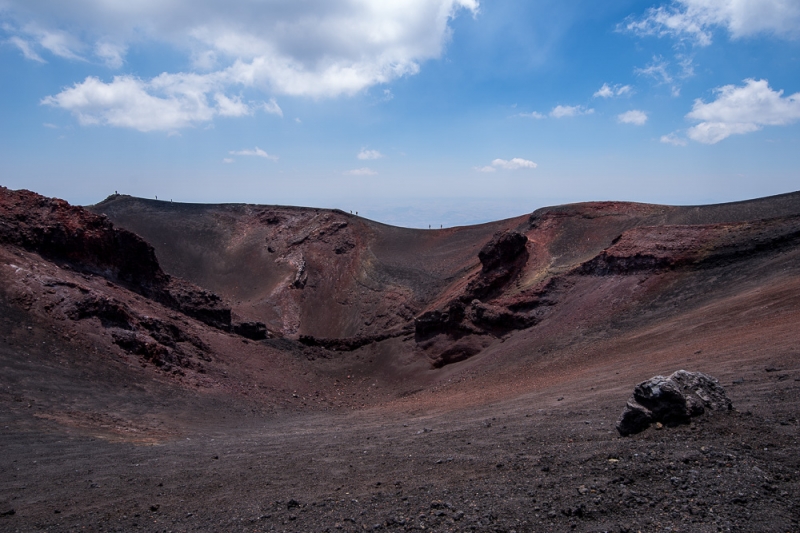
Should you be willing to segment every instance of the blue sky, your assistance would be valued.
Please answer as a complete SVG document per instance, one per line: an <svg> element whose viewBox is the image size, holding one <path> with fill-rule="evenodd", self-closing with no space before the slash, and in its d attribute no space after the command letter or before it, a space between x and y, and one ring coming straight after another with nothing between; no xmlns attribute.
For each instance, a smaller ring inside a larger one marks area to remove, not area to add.
<svg viewBox="0 0 800 533"><path fill-rule="evenodd" d="M80 204L94 203L114 192L192 202L241 202L342 208L388 223L416 227L474 223L518 215L549 204L607 199L676 204L724 202L800 190L800 4L797 0L545 1L493 0L145 0L0 0L0 185L25 188Z"/></svg>

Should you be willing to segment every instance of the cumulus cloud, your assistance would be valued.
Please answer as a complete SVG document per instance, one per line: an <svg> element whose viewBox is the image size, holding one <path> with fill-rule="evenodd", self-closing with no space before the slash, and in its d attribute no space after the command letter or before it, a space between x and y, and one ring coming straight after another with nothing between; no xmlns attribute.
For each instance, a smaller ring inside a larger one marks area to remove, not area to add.
<svg viewBox="0 0 800 533"><path fill-rule="evenodd" d="M279 159L277 156L271 155L256 146L253 150L247 149L240 150L236 151L230 151L229 153L230 155L245 156L253 156L260 157L274 161L276 161Z"/></svg>
<svg viewBox="0 0 800 533"><path fill-rule="evenodd" d="M661 136L660 141L661 143L674 145L675 146L686 146L687 142L684 138L680 137L677 132L673 132L666 135Z"/></svg>
<svg viewBox="0 0 800 533"><path fill-rule="evenodd" d="M369 150L362 148L360 152L357 154L357 158L361 160L373 160L383 158L383 154L376 150Z"/></svg>
<svg viewBox="0 0 800 533"><path fill-rule="evenodd" d="M84 123L123 125L163 122L156 117L144 120L143 112L169 110L169 115L182 114L181 120L171 120L173 128L192 124L211 108L200 100L212 99L215 92L230 93L234 87L251 87L268 93L321 98L352 95L367 88L418 72L423 61L439 57L450 35L449 21L461 12L478 13L479 0L407 0L399 3L382 0L305 0L301 2L238 2L234 7L212 0L173 0L166 2L126 2L107 0L3 0L4 14L15 23L17 40L13 42L29 59L42 60L35 46L67 59L83 59L81 50L94 49L96 56L112 67L122 66L128 43L146 41L170 43L189 52L191 63L200 73L169 73L165 76L206 76L214 92L194 95L193 102L167 101L155 89L156 79L133 82L134 76L124 76L102 90L112 94L124 84L146 105L140 112L126 106L135 116L124 118L117 98L93 99L91 111L81 110ZM57 106L76 95L74 87L47 100ZM144 131L162 128L133 126ZM70 28L71 34L58 28ZM102 107L105 100L111 107Z"/></svg>
<svg viewBox="0 0 800 533"><path fill-rule="evenodd" d="M743 86L728 85L715 89L716 100L706 103L699 99L695 100L692 111L685 116L689 119L700 122L687 130L688 137L698 142L709 144L714 144L732 135L748 133L760 130L764 126L786 125L800 121L800 92L784 97L783 90L777 91L771 89L767 80L746 79Z"/></svg>
<svg viewBox="0 0 800 533"><path fill-rule="evenodd" d="M546 118L546 115L543 114L535 111L534 112L526 113L520 113L519 116L522 117L536 119L538 120Z"/></svg>
<svg viewBox="0 0 800 533"><path fill-rule="evenodd" d="M631 124L640 126L646 124L648 117L647 113L640 110L631 110L620 114L617 116L617 120L621 123L626 124Z"/></svg>
<svg viewBox="0 0 800 533"><path fill-rule="evenodd" d="M354 169L344 172L345 175L360 176L370 176L377 175L377 172L367 167L361 167L363 168Z"/></svg>
<svg viewBox="0 0 800 533"><path fill-rule="evenodd" d="M604 98L608 98L624 96L632 94L632 88L630 85L626 85L622 86L618 85L611 86L607 83L604 83L600 89L593 94L593 97L597 98L599 97Z"/></svg>
<svg viewBox="0 0 800 533"><path fill-rule="evenodd" d="M628 18L622 26L626 30L639 35L668 36L692 41L702 47L711 44L714 27L724 27L735 39L761 33L767 33L787 37L800 37L800 4L795 0L673 0L669 5L649 8L641 18Z"/></svg>
<svg viewBox="0 0 800 533"><path fill-rule="evenodd" d="M514 158L510 160L496 159L492 161L491 165L480 167L475 167L475 170L482 172L496 172L497 169L511 170L524 169L526 168L531 169L535 169L538 165L532 161L520 158Z"/></svg>
<svg viewBox="0 0 800 533"><path fill-rule="evenodd" d="M210 106L203 92L192 88L191 83L172 81L157 78L148 83L129 76L116 76L111 83L105 83L91 76L54 96L49 96L41 100L43 104L71 111L82 125L107 125L132 128L143 132L159 130L172 130L211 120L216 110ZM159 92L158 97L150 92Z"/></svg>
<svg viewBox="0 0 800 533"><path fill-rule="evenodd" d="M164 73L149 81L145 81L129 76L115 76L109 84L91 76L53 96L44 97L42 104L61 108L71 112L82 125L105 125L130 128L144 132L155 131L172 131L210 121L216 116L236 117L251 114L253 108L238 97L228 97L221 90L224 84L216 76L192 74L168 74ZM265 108L269 113L282 114L273 99ZM210 104L209 94L213 94Z"/></svg>
<svg viewBox="0 0 800 533"><path fill-rule="evenodd" d="M580 105L574 106L565 106L559 105L551 109L550 116L554 118L562 118L590 114L594 113L594 109L584 107Z"/></svg>

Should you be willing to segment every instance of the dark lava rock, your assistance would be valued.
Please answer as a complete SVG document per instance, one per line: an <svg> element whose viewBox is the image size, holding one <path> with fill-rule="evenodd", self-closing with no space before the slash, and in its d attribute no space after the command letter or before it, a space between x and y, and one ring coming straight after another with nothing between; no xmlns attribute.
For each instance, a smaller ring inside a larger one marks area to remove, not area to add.
<svg viewBox="0 0 800 533"><path fill-rule="evenodd" d="M48 198L26 190L15 191L0 186L0 244L18 246L75 269L101 276L210 325L228 331L231 325L230 309L220 297L186 281L168 275L161 269L152 246L136 234L114 226L105 215L98 215L78 206L73 206L63 200ZM122 311L112 309L108 303L86 304L85 309L75 311L79 317L97 316L114 326L123 327L127 319Z"/></svg>
<svg viewBox="0 0 800 533"><path fill-rule="evenodd" d="M67 316L74 320L79 320L92 317L96 317L100 320L102 325L107 328L114 327L129 330L133 329L131 324L133 320L126 305L111 298L100 296L96 294L90 294L74 304L67 310Z"/></svg>
<svg viewBox="0 0 800 533"><path fill-rule="evenodd" d="M235 334L254 340L262 340L268 337L267 329L265 324L261 322L251 321L233 324L233 330Z"/></svg>
<svg viewBox="0 0 800 533"><path fill-rule="evenodd" d="M435 310L426 312L416 318L414 324L417 341L424 339L443 332L449 332L458 330L465 316L465 305L460 302L456 301L450 303L446 310Z"/></svg>
<svg viewBox="0 0 800 533"><path fill-rule="evenodd" d="M496 236L481 249L478 256L483 268L484 273L501 266L512 262L526 251L527 237L515 231L511 231Z"/></svg>
<svg viewBox="0 0 800 533"><path fill-rule="evenodd" d="M164 346L160 344L153 339L145 335L127 331L118 331L111 334L114 342L124 350L129 353L143 356L146 360L150 360L159 366L169 361L169 350Z"/></svg>
<svg viewBox="0 0 800 533"><path fill-rule="evenodd" d="M217 295L179 278L170 277L168 282L162 293L155 295L154 299L166 305L213 327L227 331L231 329L231 308Z"/></svg>
<svg viewBox="0 0 800 533"><path fill-rule="evenodd" d="M655 422L660 422L668 427L688 423L692 417L702 415L706 410L727 411L732 409L732 405L723 388L715 378L702 373L679 370L668 377L656 376L637 385L616 425L618 431L623 436L641 432Z"/></svg>
<svg viewBox="0 0 800 533"><path fill-rule="evenodd" d="M14 191L0 186L0 243L17 245L53 260L68 263L78 269L102 275L114 281L122 282L140 291L165 282L165 275L161 270L152 247L138 236L125 230L116 228L105 216L92 213L80 207L71 205L64 200L48 198L26 190Z"/></svg>
<svg viewBox="0 0 800 533"><path fill-rule="evenodd" d="M480 251L478 257L482 265L482 271L468 283L464 294L459 298L466 304L475 299L483 300L495 294L516 277L527 262L529 255L527 249L527 237L517 232L511 231L494 236Z"/></svg>
<svg viewBox="0 0 800 533"><path fill-rule="evenodd" d="M471 302L470 312L469 317L473 324L487 330L495 330L499 332L505 332L520 329L524 329L535 324L535 317L526 314L513 312L507 308L493 305L485 304L476 299Z"/></svg>

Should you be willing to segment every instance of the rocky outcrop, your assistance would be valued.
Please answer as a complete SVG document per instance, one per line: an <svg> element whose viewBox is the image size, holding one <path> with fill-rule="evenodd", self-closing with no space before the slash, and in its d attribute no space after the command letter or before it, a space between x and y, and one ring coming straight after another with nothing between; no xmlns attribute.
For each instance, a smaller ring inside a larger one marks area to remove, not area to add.
<svg viewBox="0 0 800 533"><path fill-rule="evenodd" d="M78 206L72 206L63 200L48 198L26 190L14 191L0 186L0 243L15 245L37 253L48 259L70 264L77 269L91 272L139 289L137 292L150 292L164 285L168 281L157 261L153 248L138 236L125 230L115 228L105 216L94 214Z"/></svg>
<svg viewBox="0 0 800 533"><path fill-rule="evenodd" d="M417 341L424 340L440 333L481 333L488 330L497 330L503 332L531 325L532 321L527 317L518 314L505 308L483 304L482 301L501 290L522 270L528 260L527 237L515 231L509 231L495 235L479 252L478 257L482 266L481 270L467 285L463 293L442 308L428 311L415 318L415 334Z"/></svg>
<svg viewBox="0 0 800 533"><path fill-rule="evenodd" d="M179 278L169 277L169 280L161 292L156 294L154 299L168 306L211 326L227 331L231 331L231 309L218 295L200 288Z"/></svg>
<svg viewBox="0 0 800 533"><path fill-rule="evenodd" d="M777 218L731 224L681 225L644 226L626 230L614 239L609 247L590 260L576 267L575 273L585 275L625 275L646 272L654 272L679 268L713 266L738 260L757 254L773 251L779 251L796 245L800 240L800 216L789 216Z"/></svg>
<svg viewBox="0 0 800 533"><path fill-rule="evenodd" d="M673 426L688 423L692 417L701 415L707 411L727 411L732 409L732 405L723 388L715 378L702 373L679 370L668 377L656 376L637 385L616 425L618 432L623 436L639 433L654 423L660 423L666 426Z"/></svg>
<svg viewBox="0 0 800 533"><path fill-rule="evenodd" d="M482 266L480 274L468 284L465 294L462 298L466 303L476 299L483 299L502 288L520 272L528 260L527 237L515 231L510 231L496 235L479 251L478 256Z"/></svg>
<svg viewBox="0 0 800 533"><path fill-rule="evenodd" d="M233 326L234 333L253 340L262 340L268 338L268 333L266 325L264 323L255 321L236 322Z"/></svg>
<svg viewBox="0 0 800 533"><path fill-rule="evenodd" d="M374 343L381 342L388 339L400 337L408 335L412 332L412 327L409 325L401 327L396 327L375 335L358 335L353 337L337 338L323 338L310 335L300 335L298 339L300 343L310 347L321 347L329 350L338 351L352 351L364 346Z"/></svg>
<svg viewBox="0 0 800 533"><path fill-rule="evenodd" d="M135 234L115 227L105 215L98 215L59 199L48 198L26 190L14 191L0 186L0 244L18 246L78 271L98 275L214 327L231 330L231 311L219 296L183 280L169 276L161 269L152 246ZM124 310L104 301L86 301L77 303L74 312L78 318L91 315L124 327L129 322Z"/></svg>

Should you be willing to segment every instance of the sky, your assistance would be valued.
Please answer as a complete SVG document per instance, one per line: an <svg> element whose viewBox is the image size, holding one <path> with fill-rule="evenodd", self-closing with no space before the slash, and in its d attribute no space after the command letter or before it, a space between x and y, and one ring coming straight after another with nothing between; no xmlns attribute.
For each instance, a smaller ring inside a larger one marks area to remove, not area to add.
<svg viewBox="0 0 800 533"><path fill-rule="evenodd" d="M583 201L616 200L682 205L728 202L800 190L800 0L672 0L657 2L622 0L225 0L0 0L0 185L31 190L82 205L93 204L114 193L185 202L233 202L338 208L390 224L421 228L470 224L517 216L544 206Z"/></svg>

